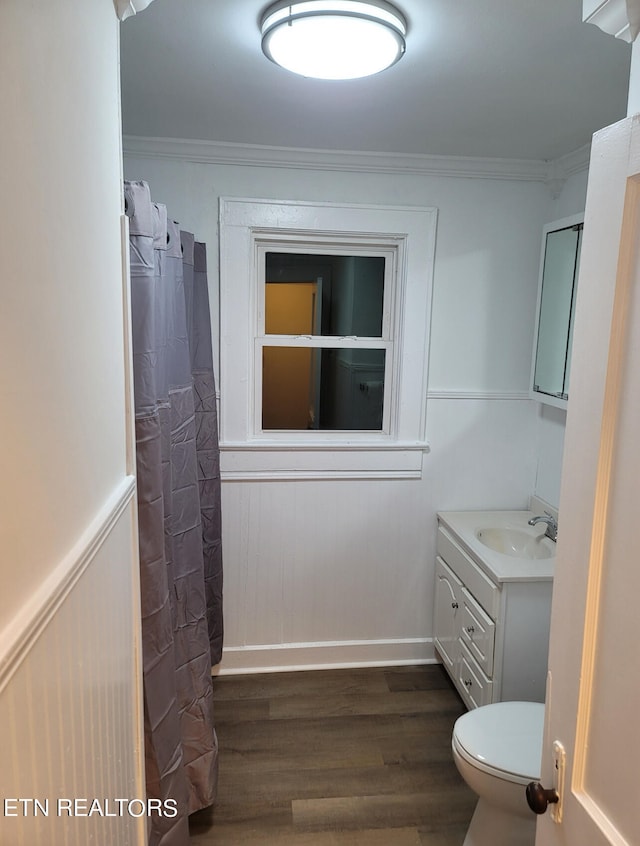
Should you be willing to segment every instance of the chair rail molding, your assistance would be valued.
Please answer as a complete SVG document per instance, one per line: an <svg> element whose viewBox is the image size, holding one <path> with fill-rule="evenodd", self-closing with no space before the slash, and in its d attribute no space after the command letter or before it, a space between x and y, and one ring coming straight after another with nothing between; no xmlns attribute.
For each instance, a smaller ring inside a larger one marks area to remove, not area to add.
<svg viewBox="0 0 640 846"><path fill-rule="evenodd" d="M0 633L0 694L7 685L25 657L55 616L76 585L95 559L125 512L132 507L136 490L135 477L127 474L116 486L100 511L70 551L33 593L27 602Z"/></svg>

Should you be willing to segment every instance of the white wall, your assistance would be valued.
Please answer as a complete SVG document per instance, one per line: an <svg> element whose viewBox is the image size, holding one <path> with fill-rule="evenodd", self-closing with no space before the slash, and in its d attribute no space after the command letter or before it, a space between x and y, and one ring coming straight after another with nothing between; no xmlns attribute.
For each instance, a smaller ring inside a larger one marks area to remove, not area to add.
<svg viewBox="0 0 640 846"><path fill-rule="evenodd" d="M630 72L629 93L628 98L627 115L630 116L640 112L640 42L636 39L632 46L632 54Z"/></svg>
<svg viewBox="0 0 640 846"><path fill-rule="evenodd" d="M538 429L539 455L536 476L536 494L544 500L557 507L559 502L562 460L564 443L566 412L549 406L540 405L538 412ZM558 198L553 202L549 211L549 221L559 219L584 211L586 200L588 170L584 170L571 176L564 185ZM640 112L640 44L636 40L632 48L628 105L628 116Z"/></svg>
<svg viewBox="0 0 640 846"><path fill-rule="evenodd" d="M148 180L155 198L168 205L173 216L208 242L214 321L217 315L217 203L219 195L438 207L438 219L430 363L427 437L432 451L424 457L423 479L385 481L223 482L226 646L222 669L236 669L429 659L431 655L433 566L435 550L435 512L444 508L524 508L535 484L537 411L527 396L537 286L540 234L551 200L543 183L524 179L457 178L426 173L386 173L306 167L291 168L199 162L125 152L125 176Z"/></svg>
<svg viewBox="0 0 640 846"><path fill-rule="evenodd" d="M4 750L0 781L0 796L45 799L143 795L140 741L139 640L134 488L126 419L125 312L120 229L121 197L121 154L119 108L118 25L111 0L51 0L45 4L5 0L0 5L1 221L0 279L3 288L0 315L0 473L3 481L0 506L1 590L0 595L0 747ZM56 817L3 817L0 841L13 844L140 843L143 823L128 816L108 823Z"/></svg>
<svg viewBox="0 0 640 846"><path fill-rule="evenodd" d="M531 318L535 305L537 269L539 249L538 233L547 214L549 192L541 182L503 179L454 178L429 175L320 170L312 167L291 169L278 167L217 164L129 154L125 143L125 176L149 180L155 200L166 203L183 227L192 230L207 243L210 266L216 267L218 197L225 196L403 205L435 206L439 209L430 389L487 390L526 390L530 364ZM516 319L503 320L504 310Z"/></svg>
<svg viewBox="0 0 640 846"><path fill-rule="evenodd" d="M536 474L535 494L557 509L559 502L561 474L566 418L566 411L538 403L537 413L538 417L538 458ZM563 187L559 195L550 205L546 223L583 212L585 207L588 170L585 169L569 177Z"/></svg>
<svg viewBox="0 0 640 846"><path fill-rule="evenodd" d="M6 574L0 598L0 626L7 621L77 539L78 527L87 525L125 472L125 421L111 416L114 409L122 410L124 387L121 290L114 291L121 279L118 108L117 27L112 8L95 12L108 0L94 0L85 14L76 15L65 0L49 3L31 18L18 2L2 3L2 109L4 130L0 139L3 174L3 221L2 280L11 307L0 309L1 338L8 360L3 358L2 386L4 421L11 449L2 452L3 479L11 479L11 486L3 486L1 548L11 545L13 565ZM82 42L106 30L106 35L90 47ZM66 42L74 44L73 50L61 48Z"/></svg>
<svg viewBox="0 0 640 846"><path fill-rule="evenodd" d="M538 431L539 447L539 458L536 479L536 494L556 507L559 501L561 466L563 451L566 413L549 407L540 406ZM553 202L549 212L549 220L555 220L585 211L588 171L584 170L571 176L564 185L558 198ZM630 73L627 114L630 116L640 111L640 44L637 39L633 45Z"/></svg>

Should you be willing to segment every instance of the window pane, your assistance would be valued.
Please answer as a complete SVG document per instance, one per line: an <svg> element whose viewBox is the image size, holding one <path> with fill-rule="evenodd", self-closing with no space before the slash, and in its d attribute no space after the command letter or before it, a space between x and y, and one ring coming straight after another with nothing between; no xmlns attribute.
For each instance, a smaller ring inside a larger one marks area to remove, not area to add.
<svg viewBox="0 0 640 846"><path fill-rule="evenodd" d="M316 255L281 253L266 253L265 334L322 335L341 336L382 337L385 258L380 256Z"/></svg>
<svg viewBox="0 0 640 846"><path fill-rule="evenodd" d="M382 430L383 415L385 349L358 349L264 346L263 351L262 430L284 429L289 430L321 429L326 430Z"/></svg>

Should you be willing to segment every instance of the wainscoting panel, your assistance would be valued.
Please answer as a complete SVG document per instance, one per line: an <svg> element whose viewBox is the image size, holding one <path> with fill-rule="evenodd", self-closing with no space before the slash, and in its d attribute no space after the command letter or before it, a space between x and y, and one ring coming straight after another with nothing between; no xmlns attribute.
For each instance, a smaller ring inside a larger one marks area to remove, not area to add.
<svg viewBox="0 0 640 846"><path fill-rule="evenodd" d="M264 646L270 644L310 644L363 641L393 641L417 637L424 631L431 573L424 556L426 526L421 519L421 480L359 481L224 482L225 608L227 647Z"/></svg>
<svg viewBox="0 0 640 846"><path fill-rule="evenodd" d="M444 392L429 399L427 436L431 450L421 454L422 468L415 478L307 478L304 470L285 478L251 478L250 453L246 452L246 478L223 478L223 541L225 568L225 649L219 673L423 663L433 660L433 593L437 510L526 508L536 482L536 406L524 395ZM329 451L328 455L338 463L343 455Z"/></svg>
<svg viewBox="0 0 640 846"><path fill-rule="evenodd" d="M140 803L126 804L133 799L144 800L140 667L139 600L134 479L127 477L85 536L58 569L40 596L41 602L23 610L9 632L14 638L0 665L0 734L4 753L0 777L0 843L15 846L85 846L91 842L115 846L142 846L145 842L145 816ZM122 805L114 804L117 799L128 800Z"/></svg>

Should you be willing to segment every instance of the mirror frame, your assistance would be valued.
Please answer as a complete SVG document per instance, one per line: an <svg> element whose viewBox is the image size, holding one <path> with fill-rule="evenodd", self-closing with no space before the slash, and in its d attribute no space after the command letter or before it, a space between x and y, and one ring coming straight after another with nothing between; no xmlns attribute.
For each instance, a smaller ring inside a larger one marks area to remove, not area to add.
<svg viewBox="0 0 640 846"><path fill-rule="evenodd" d="M547 241L547 236L552 232L573 227L584 223L584 212L570 216L556 220L544 225L542 232L542 238L539 269L538 288L536 304L535 321L529 390L530 398L538 402L566 410L568 399L535 390L535 379L542 300L544 271ZM576 287L578 279L574 277L572 297L575 297ZM571 322L568 330L571 335Z"/></svg>

